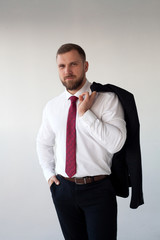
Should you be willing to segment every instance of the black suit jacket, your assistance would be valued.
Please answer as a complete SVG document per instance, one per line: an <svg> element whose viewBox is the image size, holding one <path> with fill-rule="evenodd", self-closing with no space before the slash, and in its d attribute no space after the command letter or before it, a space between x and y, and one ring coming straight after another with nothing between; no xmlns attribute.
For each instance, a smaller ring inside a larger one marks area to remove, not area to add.
<svg viewBox="0 0 160 240"><path fill-rule="evenodd" d="M139 134L140 130L140 126L138 117L137 110L133 94L123 89L116 86L109 84L103 85L94 82L91 86L91 91L104 92L114 92L118 97L121 103L124 110L126 124L127 132L127 138L125 143L122 149L113 156L112 165L112 171L111 178L116 191L117 196L124 197L129 197L129 187L131 187L131 197L130 208L136 208L145 202L143 201L142 182L142 171L141 162L140 139Z"/></svg>

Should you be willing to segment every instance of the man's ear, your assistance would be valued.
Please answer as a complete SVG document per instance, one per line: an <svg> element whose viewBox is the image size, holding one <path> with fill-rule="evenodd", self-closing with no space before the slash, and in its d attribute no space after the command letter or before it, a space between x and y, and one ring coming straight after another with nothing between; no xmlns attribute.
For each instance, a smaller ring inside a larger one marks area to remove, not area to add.
<svg viewBox="0 0 160 240"><path fill-rule="evenodd" d="M85 64L85 72L87 72L89 67L89 64L86 60L84 64Z"/></svg>

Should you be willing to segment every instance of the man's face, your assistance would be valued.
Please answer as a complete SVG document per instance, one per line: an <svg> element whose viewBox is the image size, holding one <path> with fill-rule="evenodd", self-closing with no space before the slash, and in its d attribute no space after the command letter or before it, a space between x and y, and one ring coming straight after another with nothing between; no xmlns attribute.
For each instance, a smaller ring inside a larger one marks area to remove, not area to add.
<svg viewBox="0 0 160 240"><path fill-rule="evenodd" d="M63 54L59 54L57 57L57 61L59 76L62 83L70 93L74 94L76 92L83 86L86 80L85 73L87 72L88 68L88 62L84 61L79 53L76 50L72 50L68 52Z"/></svg>

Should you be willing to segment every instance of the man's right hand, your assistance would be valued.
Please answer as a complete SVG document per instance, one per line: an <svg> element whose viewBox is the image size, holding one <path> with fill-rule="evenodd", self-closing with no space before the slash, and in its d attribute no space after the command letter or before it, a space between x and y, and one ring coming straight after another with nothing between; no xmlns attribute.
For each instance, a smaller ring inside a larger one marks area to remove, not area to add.
<svg viewBox="0 0 160 240"><path fill-rule="evenodd" d="M61 184L60 183L60 181L55 177L57 176L51 176L53 177L49 178L48 183L50 188L52 184L55 183L57 185Z"/></svg>

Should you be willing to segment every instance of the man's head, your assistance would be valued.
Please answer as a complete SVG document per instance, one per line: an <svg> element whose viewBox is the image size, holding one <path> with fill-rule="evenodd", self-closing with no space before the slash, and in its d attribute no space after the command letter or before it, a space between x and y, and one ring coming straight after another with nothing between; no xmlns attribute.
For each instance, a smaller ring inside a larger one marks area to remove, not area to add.
<svg viewBox="0 0 160 240"><path fill-rule="evenodd" d="M56 59L58 55L66 53L71 51L72 50L76 50L80 55L83 61L86 61L86 55L84 51L79 45L71 43L66 43L68 44L63 44L58 50L56 55Z"/></svg>
<svg viewBox="0 0 160 240"><path fill-rule="evenodd" d="M86 60L86 56L84 50L79 46L78 45L69 43L70 44L65 44L63 45L58 49L56 57L57 61L59 76L62 83L71 94L75 94L84 84L86 81L86 73L88 69L88 63Z"/></svg>

